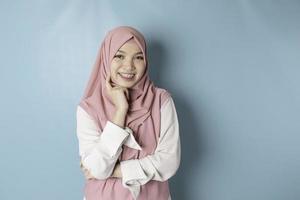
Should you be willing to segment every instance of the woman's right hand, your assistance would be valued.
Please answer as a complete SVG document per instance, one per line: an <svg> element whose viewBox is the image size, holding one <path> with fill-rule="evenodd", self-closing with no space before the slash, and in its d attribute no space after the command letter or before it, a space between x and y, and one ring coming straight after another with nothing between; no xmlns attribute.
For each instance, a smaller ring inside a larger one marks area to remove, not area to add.
<svg viewBox="0 0 300 200"><path fill-rule="evenodd" d="M117 110L121 111L125 111L127 112L129 106L128 101L129 97L129 93L128 89L120 86L115 85L117 84L111 83L114 85L112 86L110 81L111 79L110 74L109 74L106 79L106 87L108 95L110 96Z"/></svg>
<svg viewBox="0 0 300 200"><path fill-rule="evenodd" d="M88 170L84 167L82 162L80 158L80 167L83 172L86 179L94 179L96 178L92 176Z"/></svg>

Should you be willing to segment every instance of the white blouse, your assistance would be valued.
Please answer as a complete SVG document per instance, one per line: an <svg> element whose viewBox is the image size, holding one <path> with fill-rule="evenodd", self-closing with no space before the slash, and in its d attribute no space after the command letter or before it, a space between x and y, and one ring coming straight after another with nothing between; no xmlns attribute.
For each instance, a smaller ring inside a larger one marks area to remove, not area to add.
<svg viewBox="0 0 300 200"><path fill-rule="evenodd" d="M178 118L174 102L171 96L161 107L161 125L159 141L154 154L148 155L144 158L121 161L120 165L122 176L122 185L130 190L134 198L138 197L140 190L140 186L145 184L151 180L166 181L175 174L180 165L181 153ZM124 129L108 120L102 132L97 127L95 122L84 109L79 106L77 108L77 136L79 143L79 153L83 166L89 171L91 175L98 179L106 179L111 176L115 165L122 151L122 144L138 150L142 149L135 139L130 128L126 126Z"/></svg>

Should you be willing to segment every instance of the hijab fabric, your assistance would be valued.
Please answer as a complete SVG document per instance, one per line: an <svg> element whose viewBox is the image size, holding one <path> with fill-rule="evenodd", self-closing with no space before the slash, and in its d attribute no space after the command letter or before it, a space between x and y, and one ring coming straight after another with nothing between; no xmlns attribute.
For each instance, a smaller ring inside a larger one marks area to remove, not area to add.
<svg viewBox="0 0 300 200"><path fill-rule="evenodd" d="M167 90L156 87L150 79L148 73L148 67L146 43L142 34L134 28L129 26L119 26L107 32L99 50L87 85L82 98L79 104L93 119L101 132L104 128L107 121L111 121L116 110L112 101L106 90L105 80L110 73L110 65L113 58L118 49L128 41L133 39L140 48L143 54L146 67L145 72L141 78L129 91L130 97L128 101L129 107L124 124L131 129L136 140L142 148L142 150L137 150L124 145L122 146L123 150L119 158L119 161L134 159L140 159L148 155L153 154L157 146L160 132L160 109L162 104L166 101L170 94ZM163 182L151 180L144 185L140 186L140 190L139 194L132 193L129 189L122 185L122 178L110 177L104 180L94 179L86 180L84 191L86 200L130 200L134 199L143 200L167 200L169 193L169 188L168 181Z"/></svg>

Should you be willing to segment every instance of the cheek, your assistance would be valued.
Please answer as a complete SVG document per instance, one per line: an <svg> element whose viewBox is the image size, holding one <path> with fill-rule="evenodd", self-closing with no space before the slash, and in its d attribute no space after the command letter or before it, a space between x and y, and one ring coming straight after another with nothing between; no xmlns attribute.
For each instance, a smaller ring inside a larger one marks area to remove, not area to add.
<svg viewBox="0 0 300 200"><path fill-rule="evenodd" d="M117 78L117 72L118 66L117 65L113 65L112 63L110 70L111 78L113 82L116 82Z"/></svg>
<svg viewBox="0 0 300 200"><path fill-rule="evenodd" d="M118 65L116 64L111 64L110 71L110 72L112 75L112 76L117 74Z"/></svg>
<svg viewBox="0 0 300 200"><path fill-rule="evenodd" d="M145 72L146 68L145 66L141 66L138 70L138 73L140 77L143 76L144 72Z"/></svg>

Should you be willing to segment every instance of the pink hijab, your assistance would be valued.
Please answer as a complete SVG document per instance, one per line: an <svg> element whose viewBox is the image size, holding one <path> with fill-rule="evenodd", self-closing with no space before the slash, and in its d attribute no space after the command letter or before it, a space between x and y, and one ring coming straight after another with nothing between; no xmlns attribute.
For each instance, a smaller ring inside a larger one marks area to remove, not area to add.
<svg viewBox="0 0 300 200"><path fill-rule="evenodd" d="M89 80L83 96L79 104L94 120L102 132L107 120L112 120L115 108L110 98L106 92L105 81L107 76L110 72L110 64L115 54L120 47L129 40L134 39L143 53L146 66L145 72L138 83L134 87L129 89L130 96L129 105L129 109L125 121L125 125L133 130L133 134L136 140L142 148L142 150L137 150L124 145L122 146L123 150L119 158L120 161L134 159L140 159L146 156L154 153L158 142L160 131L160 109L162 104L166 101L170 94L167 90L156 87L150 79L148 73L148 65L145 39L139 31L129 26L119 26L109 31L106 35L99 51ZM129 190L122 185L122 179L110 177L104 180L92 179L86 180L84 192L87 200L132 200L133 198ZM139 195L137 199L142 200L152 199L159 200L166 200L169 195L169 188L168 181L161 182L152 180L146 184L141 186Z"/></svg>

